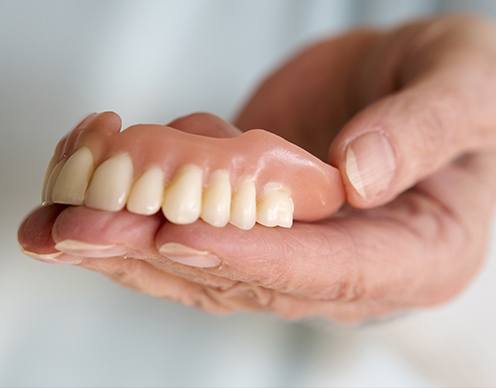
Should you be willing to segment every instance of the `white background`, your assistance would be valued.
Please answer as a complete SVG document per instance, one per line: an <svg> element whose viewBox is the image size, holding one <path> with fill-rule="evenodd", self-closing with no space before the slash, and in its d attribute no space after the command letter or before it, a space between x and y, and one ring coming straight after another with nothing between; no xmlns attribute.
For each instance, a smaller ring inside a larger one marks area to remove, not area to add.
<svg viewBox="0 0 496 388"><path fill-rule="evenodd" d="M127 125L136 122L164 122L191 111L206 110L230 118L261 76L302 44L323 34L337 32L360 23L387 24L446 8L475 8L494 15L494 2L378 1L264 1L180 0L155 2L80 1L0 2L0 386L303 386L496 386L496 252L494 243L487 266L466 293L448 305L387 323L354 330L304 323L288 323L269 316L247 314L218 318L165 301L143 296L115 285L101 276L75 267L42 264L19 254L15 231L23 215L38 202L42 174L56 140L86 113L108 109L118 110Z"/></svg>

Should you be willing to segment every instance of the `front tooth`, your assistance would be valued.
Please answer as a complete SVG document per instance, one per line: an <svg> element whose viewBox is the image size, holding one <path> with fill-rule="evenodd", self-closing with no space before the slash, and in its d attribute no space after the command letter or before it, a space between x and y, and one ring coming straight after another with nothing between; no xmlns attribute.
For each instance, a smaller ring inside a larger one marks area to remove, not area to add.
<svg viewBox="0 0 496 388"><path fill-rule="evenodd" d="M258 203L257 210L257 222L265 226L271 227L280 226L288 228L292 226L294 206L292 200L288 191L283 189L267 190Z"/></svg>
<svg viewBox="0 0 496 388"><path fill-rule="evenodd" d="M201 211L202 181L202 170L198 167L194 165L186 165L178 171L165 191L162 207L163 212L167 219L172 222L178 224L186 224L195 222L199 218Z"/></svg>
<svg viewBox="0 0 496 388"><path fill-rule="evenodd" d="M86 190L93 171L94 165L93 157L91 152L86 146L76 151L67 161L60 172L53 188L51 196L53 202L74 205L80 205L83 203Z"/></svg>
<svg viewBox="0 0 496 388"><path fill-rule="evenodd" d="M162 171L159 167L153 167L146 171L134 184L127 202L127 209L131 212L144 215L148 215L156 213L160 208L162 201L164 182L164 175Z"/></svg>
<svg viewBox="0 0 496 388"><path fill-rule="evenodd" d="M126 153L122 153L104 161L95 171L86 195L85 204L90 207L102 210L113 211L120 211L124 206L131 186L133 175L133 165L130 156Z"/></svg>
<svg viewBox="0 0 496 388"><path fill-rule="evenodd" d="M252 228L254 226L256 219L256 187L254 182L251 178L246 178L239 184L238 189L234 194L232 200L230 223L238 227L238 228L247 230Z"/></svg>
<svg viewBox="0 0 496 388"><path fill-rule="evenodd" d="M206 222L217 227L223 227L228 223L229 219L231 203L231 188L229 176L229 172L226 170L218 170L211 173L209 185L204 191L203 196L201 218Z"/></svg>
<svg viewBox="0 0 496 388"><path fill-rule="evenodd" d="M60 160L51 171L48 177L45 188L44 189L42 194L43 198L42 203L44 205L46 205L52 202L52 195L53 187L59 175L61 170L64 165L65 161L64 159Z"/></svg>

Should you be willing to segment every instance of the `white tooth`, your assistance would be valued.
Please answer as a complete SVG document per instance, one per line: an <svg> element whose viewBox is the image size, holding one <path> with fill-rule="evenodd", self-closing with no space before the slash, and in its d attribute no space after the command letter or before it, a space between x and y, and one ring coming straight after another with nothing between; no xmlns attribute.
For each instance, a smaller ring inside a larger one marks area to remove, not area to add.
<svg viewBox="0 0 496 388"><path fill-rule="evenodd" d="M53 202L74 205L79 205L83 204L86 190L93 171L94 165L93 157L91 151L86 147L82 147L69 157L59 174L52 191L51 197Z"/></svg>
<svg viewBox="0 0 496 388"><path fill-rule="evenodd" d="M202 181L202 171L198 166L192 165L184 165L176 174L165 191L162 207L163 212L167 219L172 222L178 224L186 224L195 222L199 218L201 211Z"/></svg>
<svg viewBox="0 0 496 388"><path fill-rule="evenodd" d="M226 170L216 170L211 174L208 187L204 190L203 197L201 217L205 222L217 227L223 227L228 223L229 219L231 203L231 188L229 176L229 172Z"/></svg>
<svg viewBox="0 0 496 388"><path fill-rule="evenodd" d="M50 160L44 176L42 194L42 204L47 202L48 200L47 190L48 186L48 181L50 177L52 171L56 163L55 162L55 154Z"/></svg>
<svg viewBox="0 0 496 388"><path fill-rule="evenodd" d="M43 200L42 204L45 205L51 203L52 203L52 193L55 182L56 182L62 168L64 166L65 160L60 160L55 166L50 173L47 180L46 187L44 190L43 195Z"/></svg>
<svg viewBox="0 0 496 388"><path fill-rule="evenodd" d="M130 156L126 153L122 153L104 161L95 171L86 194L85 204L90 207L102 210L113 211L120 211L125 205L132 181L133 177L133 165Z"/></svg>
<svg viewBox="0 0 496 388"><path fill-rule="evenodd" d="M265 226L272 227L279 226L289 228L292 226L294 206L292 200L288 191L284 189L272 189L264 192L257 206L257 222Z"/></svg>
<svg viewBox="0 0 496 388"><path fill-rule="evenodd" d="M127 202L127 209L131 212L144 215L148 215L156 213L161 207L164 185L164 175L162 170L158 167L152 167L143 174L134 184Z"/></svg>
<svg viewBox="0 0 496 388"><path fill-rule="evenodd" d="M238 189L233 195L231 208L230 223L241 229L247 230L252 228L254 226L256 219L256 189L254 179L246 178L240 182Z"/></svg>

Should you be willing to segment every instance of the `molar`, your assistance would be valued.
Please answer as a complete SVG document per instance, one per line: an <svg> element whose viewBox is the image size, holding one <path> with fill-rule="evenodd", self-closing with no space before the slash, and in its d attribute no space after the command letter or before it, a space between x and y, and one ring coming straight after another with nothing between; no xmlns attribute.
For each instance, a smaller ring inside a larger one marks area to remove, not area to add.
<svg viewBox="0 0 496 388"><path fill-rule="evenodd" d="M69 158L61 169L52 190L51 198L53 202L72 205L82 205L84 201L85 193L94 168L94 163L92 153L86 146L78 150Z"/></svg>
<svg viewBox="0 0 496 388"><path fill-rule="evenodd" d="M158 167L152 167L143 174L134 184L127 202L127 209L131 212L144 215L150 215L155 213L161 208L164 184L164 175L162 170Z"/></svg>
<svg viewBox="0 0 496 388"><path fill-rule="evenodd" d="M48 204L52 202L52 194L53 188L56 182L61 170L65 163L65 160L60 160L51 171L48 176L45 187L44 187L42 195L42 204L44 205Z"/></svg>
<svg viewBox="0 0 496 388"><path fill-rule="evenodd" d="M208 187L204 190L201 217L206 222L217 227L223 227L228 223L230 214L231 200L231 188L229 174L228 170L216 170L211 175Z"/></svg>
<svg viewBox="0 0 496 388"><path fill-rule="evenodd" d="M276 187L275 185L269 184L259 200L257 207L257 222L265 226L270 227L279 226L289 228L292 226L293 218L294 204L288 191L282 188L274 188L267 190L267 188Z"/></svg>
<svg viewBox="0 0 496 388"><path fill-rule="evenodd" d="M233 194L231 208L230 223L241 229L247 230L252 228L256 221L256 188L253 179L249 178L244 178L238 186L238 190Z"/></svg>
<svg viewBox="0 0 496 388"><path fill-rule="evenodd" d="M86 195L85 204L90 207L102 210L113 211L120 211L125 205L132 181L133 177L133 165L129 155L126 152L112 157L103 162L96 170L91 181Z"/></svg>
<svg viewBox="0 0 496 388"><path fill-rule="evenodd" d="M184 166L177 172L165 191L162 206L162 210L167 219L172 222L178 224L186 224L195 222L199 218L201 211L202 187L202 170L196 165L189 164Z"/></svg>

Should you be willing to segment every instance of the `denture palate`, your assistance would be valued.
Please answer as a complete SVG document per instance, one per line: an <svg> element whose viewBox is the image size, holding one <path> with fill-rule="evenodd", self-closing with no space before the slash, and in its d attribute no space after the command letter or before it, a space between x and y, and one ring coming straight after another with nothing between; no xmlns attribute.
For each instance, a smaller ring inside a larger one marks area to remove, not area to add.
<svg viewBox="0 0 496 388"><path fill-rule="evenodd" d="M337 170L321 161L297 146L267 131L252 130L231 138L214 138L186 133L162 125L135 125L121 132L106 130L102 122L85 129L69 147L57 148L46 175L42 196L44 204L59 203L116 212L126 208L130 212L143 215L151 215L161 211L170 222L178 224L190 224L200 219L216 227L224 227L229 223L241 229L250 229L257 223L269 227L291 227L294 220L313 221L330 216L343 202L343 190Z"/></svg>

